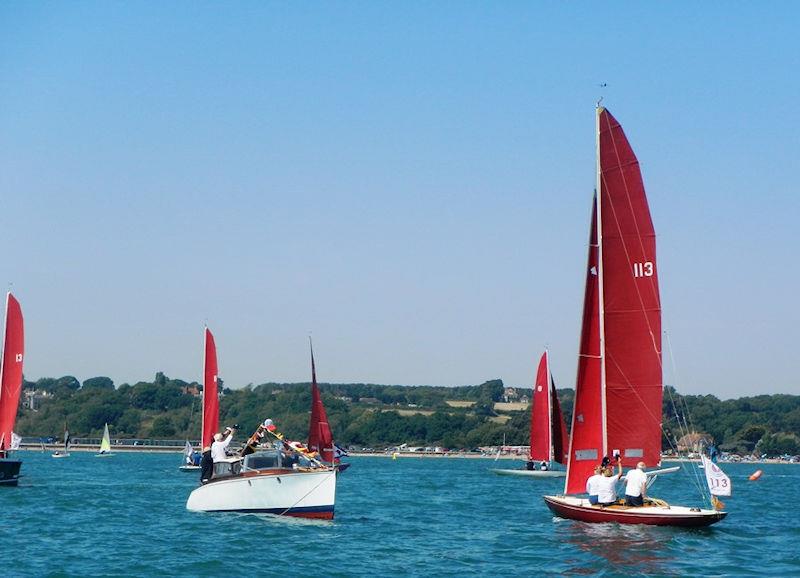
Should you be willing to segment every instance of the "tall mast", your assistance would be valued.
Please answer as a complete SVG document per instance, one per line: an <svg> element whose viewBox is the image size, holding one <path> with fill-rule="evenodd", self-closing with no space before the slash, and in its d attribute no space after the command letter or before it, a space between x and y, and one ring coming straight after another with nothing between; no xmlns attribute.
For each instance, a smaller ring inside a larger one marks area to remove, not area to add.
<svg viewBox="0 0 800 578"><path fill-rule="evenodd" d="M552 465L554 454L553 421L553 407L551 387L552 380L549 361L549 351L546 347L545 352L546 374L547 389L548 413L549 449L549 461Z"/></svg>
<svg viewBox="0 0 800 578"><path fill-rule="evenodd" d="M600 350L600 372L602 431L602 456L608 456L607 442L608 438L607 431L606 400L606 366L605 343L605 314L604 291L603 260L603 241L602 208L603 191L602 186L602 173L600 153L600 117L603 109L598 103L596 110L596 165L597 175L596 179L597 201L597 231L598 253L598 280L599 302L599 328Z"/></svg>

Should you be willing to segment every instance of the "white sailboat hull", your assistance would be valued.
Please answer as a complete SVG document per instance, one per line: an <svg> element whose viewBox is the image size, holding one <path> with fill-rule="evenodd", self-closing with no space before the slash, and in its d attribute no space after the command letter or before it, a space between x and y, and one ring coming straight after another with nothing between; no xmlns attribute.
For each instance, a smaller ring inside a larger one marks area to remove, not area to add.
<svg viewBox="0 0 800 578"><path fill-rule="evenodd" d="M186 508L191 511L229 511L266 513L308 518L332 519L334 514L336 483L336 472L333 468L319 471L285 471L275 470L264 472L247 472L241 475L217 480L201 486L192 491L187 501Z"/></svg>
<svg viewBox="0 0 800 578"><path fill-rule="evenodd" d="M566 471L560 470L534 470L512 469L491 469L492 472L498 475L507 476L529 477L536 478L555 478L566 477Z"/></svg>

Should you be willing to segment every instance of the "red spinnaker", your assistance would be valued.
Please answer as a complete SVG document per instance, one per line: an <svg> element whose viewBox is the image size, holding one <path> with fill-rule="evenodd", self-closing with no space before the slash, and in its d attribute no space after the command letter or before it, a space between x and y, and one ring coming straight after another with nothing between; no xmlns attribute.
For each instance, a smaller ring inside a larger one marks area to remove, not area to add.
<svg viewBox="0 0 800 578"><path fill-rule="evenodd" d="M533 391L532 400L530 430L530 459L537 461L544 461L548 462L552 461L551 446L551 422L552 414L551 410L549 369L548 364L548 354L545 350L540 360Z"/></svg>
<svg viewBox="0 0 800 578"><path fill-rule="evenodd" d="M4 451L11 446L11 436L14 426L21 392L23 375L24 341L24 324L20 304L10 292L7 294L6 311L6 321L2 357L2 365L0 369L0 451Z"/></svg>
<svg viewBox="0 0 800 578"><path fill-rule="evenodd" d="M597 233L597 199L595 195L591 220L582 328L579 350L576 390L570 434L570 446L565 493L582 493L587 479L604 454L604 447L600 352L599 247Z"/></svg>
<svg viewBox="0 0 800 578"><path fill-rule="evenodd" d="M211 446L214 434L218 432L219 417L218 372L216 349L214 337L207 327L205 330L203 404L202 419L202 447Z"/></svg>
<svg viewBox="0 0 800 578"><path fill-rule="evenodd" d="M309 428L309 436L307 445L311 450L319 452L323 461L330 463L334 463L333 437L317 383L313 353L313 346L311 352L312 374L312 395L311 414Z"/></svg>
<svg viewBox="0 0 800 578"><path fill-rule="evenodd" d="M601 239L603 291L605 392L607 453L613 455L618 449L623 458L623 465L633 467L641 460L651 467L660 464L662 405L661 312L656 261L655 235L638 161L620 125L608 111L602 108L598 110L599 120L600 185L601 195Z"/></svg>

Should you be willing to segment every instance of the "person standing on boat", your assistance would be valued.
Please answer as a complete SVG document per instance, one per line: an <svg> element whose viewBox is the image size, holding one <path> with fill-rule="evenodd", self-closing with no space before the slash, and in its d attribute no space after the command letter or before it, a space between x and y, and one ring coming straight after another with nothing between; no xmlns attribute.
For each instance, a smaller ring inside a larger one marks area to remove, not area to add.
<svg viewBox="0 0 800 578"><path fill-rule="evenodd" d="M202 456L200 461L201 471L201 484L206 484L213 477L213 462L210 445L203 448Z"/></svg>
<svg viewBox="0 0 800 578"><path fill-rule="evenodd" d="M587 479L586 487L586 491L589 495L589 501L591 505L596 505L599 503L598 498L598 493L599 489L598 480L603 477L602 475L603 467L599 465L594 468L594 474Z"/></svg>
<svg viewBox="0 0 800 578"><path fill-rule="evenodd" d="M613 466L609 466L603 469L603 473L596 482L598 493L598 504L602 506L608 506L612 505L617 501L616 484L623 476L621 459L617 457L618 472L615 476L613 472Z"/></svg>
<svg viewBox="0 0 800 578"><path fill-rule="evenodd" d="M222 462L227 460L226 450L233 438L236 428L230 428L226 428L227 437L223 439L223 433L216 433L214 436L214 441L211 446L211 456L214 463Z"/></svg>
<svg viewBox="0 0 800 578"><path fill-rule="evenodd" d="M647 476L644 471L645 463L640 461L635 469L630 470L623 478L626 482L625 497L625 504L629 506L643 506L647 485Z"/></svg>

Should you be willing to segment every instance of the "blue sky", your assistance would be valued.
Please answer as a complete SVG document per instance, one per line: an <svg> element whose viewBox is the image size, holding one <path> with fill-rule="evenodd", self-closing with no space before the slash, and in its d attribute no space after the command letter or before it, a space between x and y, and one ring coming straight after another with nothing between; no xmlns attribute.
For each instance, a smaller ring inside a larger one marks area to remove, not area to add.
<svg viewBox="0 0 800 578"><path fill-rule="evenodd" d="M27 319L26 377L108 375L118 383L150 379L157 370L186 379L200 379L204 321L217 335L221 375L228 385L309 379L307 334L314 335L319 377L322 381L460 385L499 377L514 385L530 385L542 347L549 345L558 386L574 385L590 202L594 183L594 105L599 96L624 126L641 163L658 237L664 327L669 331L678 373L664 376L681 391L731 397L761 393L797 393L798 286L796 165L800 154L800 53L796 41L800 7L793 3L692 3L420 2L404 3L134 2L5 2L0 5L0 230L0 280L11 282Z"/></svg>

